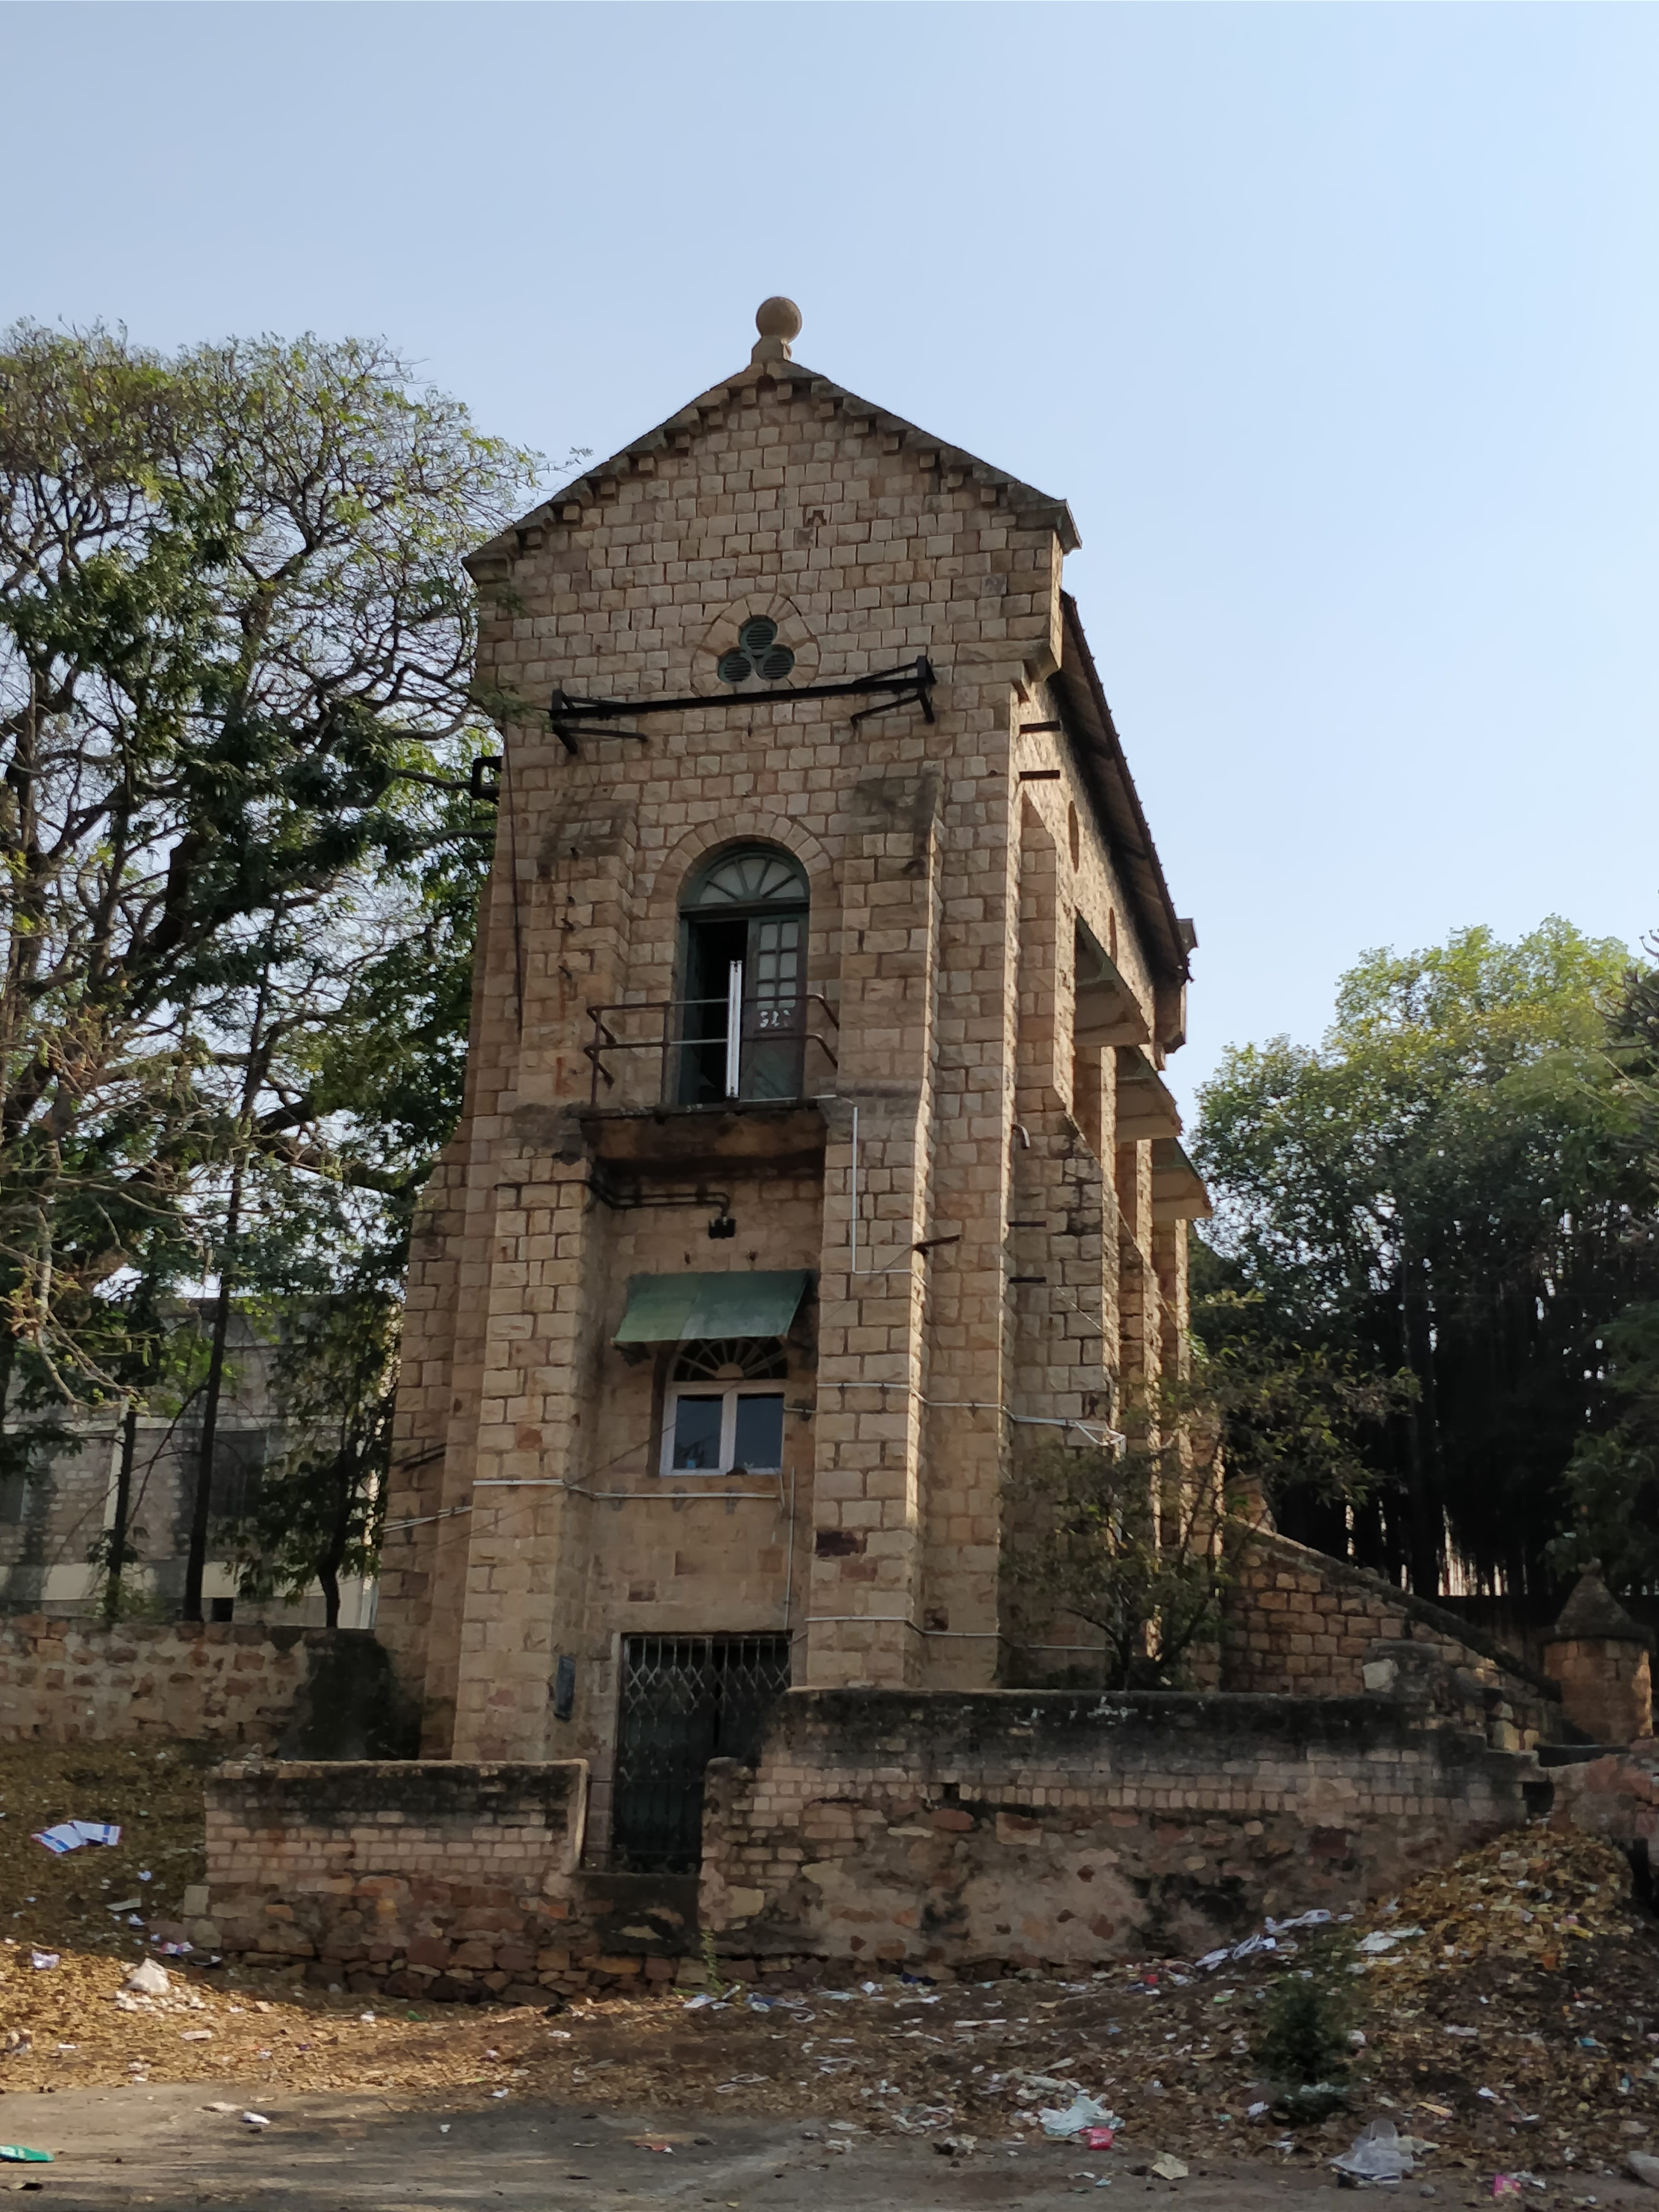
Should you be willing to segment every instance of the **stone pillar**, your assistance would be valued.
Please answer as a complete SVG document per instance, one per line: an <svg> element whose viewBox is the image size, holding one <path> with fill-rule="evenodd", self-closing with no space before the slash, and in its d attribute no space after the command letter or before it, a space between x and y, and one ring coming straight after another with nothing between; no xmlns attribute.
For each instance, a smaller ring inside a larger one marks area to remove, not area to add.
<svg viewBox="0 0 1659 2212"><path fill-rule="evenodd" d="M933 1095L931 1067L937 939L934 826L939 793L937 773L872 779L856 793L859 828L848 840L843 885L838 1091L826 1150L812 1560L805 1680L810 1686L908 1686L919 1680L922 1664L917 1609L921 1601L924 1268L915 1247L927 1236ZM853 1232L853 1106L858 1109L856 1249Z"/></svg>
<svg viewBox="0 0 1659 2212"><path fill-rule="evenodd" d="M517 909L491 915L480 1041L499 1036L501 1073L491 1120L474 1121L481 1152L470 1192L477 1274L462 1266L448 1462L464 1480L466 1512L439 1529L448 1576L439 1613L449 1633L433 1637L427 1705L434 1714L453 1700L452 1757L472 1760L541 1760L548 1756L549 1687L560 1622L575 1611L587 1557L586 1504L562 1487L582 1476L606 1304L604 1250L587 1185L587 1162L570 1114L587 1099L587 1008L623 996L635 872L635 810L602 799L554 803L545 744L509 750L500 843Z"/></svg>
<svg viewBox="0 0 1659 2212"><path fill-rule="evenodd" d="M1556 1626L1543 1638L1546 1671L1560 1685L1565 1717L1596 1743L1621 1746L1652 1735L1653 1723L1650 1655L1651 1635L1625 1613L1602 1581L1598 1563L1592 1563L1580 1577Z"/></svg>

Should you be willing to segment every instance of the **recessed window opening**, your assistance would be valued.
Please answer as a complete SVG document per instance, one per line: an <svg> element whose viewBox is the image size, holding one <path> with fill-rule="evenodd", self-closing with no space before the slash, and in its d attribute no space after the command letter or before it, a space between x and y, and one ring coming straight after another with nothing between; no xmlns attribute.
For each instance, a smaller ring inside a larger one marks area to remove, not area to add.
<svg viewBox="0 0 1659 2212"><path fill-rule="evenodd" d="M737 1340L701 1342L684 1348L676 1359L665 1412L660 1472L665 1475L776 1473L781 1471L787 1354L777 1340Z"/></svg>
<svg viewBox="0 0 1659 2212"><path fill-rule="evenodd" d="M697 872L682 903L682 990L677 1066L671 1073L671 1094L681 1104L709 1104L728 1100L790 1099L800 1096L805 1039L805 965L808 913L806 877L794 857L772 846L750 846L726 851Z"/></svg>

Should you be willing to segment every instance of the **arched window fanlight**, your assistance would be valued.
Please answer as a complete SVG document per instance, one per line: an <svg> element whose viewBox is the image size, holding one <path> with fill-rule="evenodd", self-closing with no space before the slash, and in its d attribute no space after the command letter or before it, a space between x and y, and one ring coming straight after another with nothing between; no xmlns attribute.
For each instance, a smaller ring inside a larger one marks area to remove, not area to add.
<svg viewBox="0 0 1659 2212"><path fill-rule="evenodd" d="M696 878L684 903L689 908L772 904L804 905L808 900L808 886L803 869L792 857L773 848L753 848L725 854Z"/></svg>
<svg viewBox="0 0 1659 2212"><path fill-rule="evenodd" d="M782 1379L787 1375L787 1355L780 1340L698 1340L683 1346L673 1364L672 1379L678 1382L717 1381L723 1382Z"/></svg>

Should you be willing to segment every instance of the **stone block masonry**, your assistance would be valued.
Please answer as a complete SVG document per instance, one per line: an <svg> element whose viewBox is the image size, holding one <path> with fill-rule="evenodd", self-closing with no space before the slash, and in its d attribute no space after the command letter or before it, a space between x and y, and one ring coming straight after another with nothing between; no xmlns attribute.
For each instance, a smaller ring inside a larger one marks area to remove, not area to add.
<svg viewBox="0 0 1659 2212"><path fill-rule="evenodd" d="M416 1224L379 1625L434 1756L591 1763L595 1849L637 1853L611 1775L635 1639L791 1633L794 1680L951 1691L993 1682L1004 1634L1000 1551L1016 1422L1109 1421L1119 1396L1182 1359L1184 1222L1208 1207L1191 1167L1158 1164L1180 1124L1156 1072L1182 1043L1191 928L1174 910L1062 569L1078 532L1063 504L817 374L767 341L747 365L478 550L480 692L503 702L498 842L481 917L465 1108ZM779 1464L720 1492L672 1455L674 1395L697 1340L618 1340L629 1281L686 1273L799 1272L811 1287L781 1347L789 1419ZM729 908L748 934L715 944L709 886L735 862L765 864ZM736 1228L711 1245L691 1206L702 1191ZM857 691L902 668L927 672L884 701ZM793 1057L744 1060L763 1023ZM779 650L771 675L744 659L761 628ZM738 1030L715 1009L736 975ZM562 1710L548 1695L562 1661L571 1687Z"/></svg>
<svg viewBox="0 0 1659 2212"><path fill-rule="evenodd" d="M1220 1686L1231 1691L1299 1697L1352 1697L1369 1692L1412 1698L1442 1718L1458 1717L1501 1750L1522 1750L1570 1735L1558 1684L1473 1626L1426 1600L1398 1589L1374 1573L1262 1529L1255 1534L1242 1554L1227 1601L1220 1660Z"/></svg>
<svg viewBox="0 0 1659 2212"><path fill-rule="evenodd" d="M228 1952L362 1990L441 2000L486 1995L518 2002L580 1980L572 1974L572 1905L586 1810L586 1771L581 1762L479 1766L452 1762L295 1762L228 1765L210 1779L207 1808L207 1881L214 1938Z"/></svg>
<svg viewBox="0 0 1659 2212"><path fill-rule="evenodd" d="M1424 1727L1417 1707L1370 1698L997 1692L950 1695L796 1691L781 1701L757 1768L720 1763L710 1770L701 1913L724 1952L976 1973L1007 1965L1079 1967L1116 1956L1194 1955L1272 1913L1355 1905L1467 1846L1547 1810L1551 1789L1530 1755L1494 1752L1481 1735Z"/></svg>
<svg viewBox="0 0 1659 2212"><path fill-rule="evenodd" d="M209 1918L191 1936L277 1972L390 1996L544 2002L550 1993L700 1979L701 1927L736 1978L787 1982L904 1965L944 1977L1042 1965L1073 1970L1123 1957L1194 1954L1274 1915L1319 1905L1346 1910L1489 1836L1550 1813L1553 1789L1534 1754L1496 1752L1477 1731L1424 1726L1419 1706L1375 1698L1310 1699L1181 1693L858 1692L793 1691L778 1705L755 1766L718 1761L709 1771L701 1881L582 1869L588 1774L584 1763L245 1762L221 1768L208 1787Z"/></svg>
<svg viewBox="0 0 1659 2212"><path fill-rule="evenodd" d="M316 1654L331 1644L330 1632L240 1624L124 1623L110 1628L87 1620L19 1615L0 1621L0 1740L61 1743L144 1736L270 1746L283 1734L307 1680Z"/></svg>

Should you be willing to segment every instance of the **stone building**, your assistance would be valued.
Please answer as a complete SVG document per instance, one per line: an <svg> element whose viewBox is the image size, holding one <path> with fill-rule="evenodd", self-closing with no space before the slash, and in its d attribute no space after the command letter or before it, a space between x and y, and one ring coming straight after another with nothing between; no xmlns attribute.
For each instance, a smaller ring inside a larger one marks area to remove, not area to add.
<svg viewBox="0 0 1659 2212"><path fill-rule="evenodd" d="M62 1447L39 1454L29 1473L0 1476L0 1614L84 1620L100 1617L105 1588L96 1547L115 1525L124 1425L118 1408L84 1415ZM235 1568L224 1538L226 1522L252 1507L265 1469L287 1444L273 1388L274 1344L240 1310L231 1316L224 1389L217 1418L204 1602L210 1620L320 1626L326 1611L319 1586L298 1601L239 1597ZM201 1460L202 1407L198 1395L173 1412L143 1413L137 1420L131 1474L130 1539L138 1554L123 1577L128 1617L175 1619L185 1589L191 1524ZM350 1577L342 1582L341 1625L367 1628L374 1618L374 1584ZM195 1320L204 1335L212 1316L204 1302Z"/></svg>
<svg viewBox="0 0 1659 2212"><path fill-rule="evenodd" d="M1182 1356L1186 1223L1209 1210L1160 1071L1182 1040L1191 927L1173 905L1061 566L1079 539L1067 507L793 362L794 309L770 301L750 364L506 531L471 561L484 610L479 677L503 727L496 856L483 914L465 1115L428 1192L415 1249L378 1631L422 1708L428 1757L590 1762L590 1846L620 1867L695 1863L702 1762L751 1744L760 1713L781 1686L963 1691L1030 1678L999 1577L1005 1494L1022 1438L1110 1435L1129 1393Z"/></svg>

